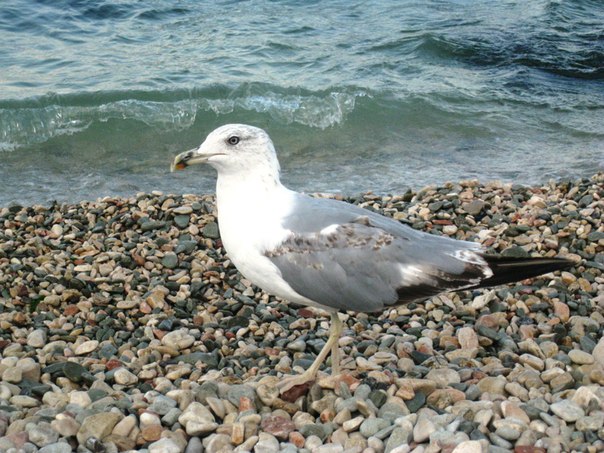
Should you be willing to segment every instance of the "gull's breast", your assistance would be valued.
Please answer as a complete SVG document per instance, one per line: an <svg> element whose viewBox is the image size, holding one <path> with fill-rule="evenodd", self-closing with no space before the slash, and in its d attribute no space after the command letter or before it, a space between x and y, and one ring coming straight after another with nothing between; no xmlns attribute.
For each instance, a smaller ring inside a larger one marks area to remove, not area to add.
<svg viewBox="0 0 604 453"><path fill-rule="evenodd" d="M284 242L291 234L290 230L282 226L282 220L290 211L290 201L287 193L277 193L270 197L265 195L261 198L242 196L232 198L218 197L218 221L222 242L229 257L240 273L254 284L271 294L293 302L309 305L317 305L293 290L282 277L280 271L266 256L266 252L274 249Z"/></svg>

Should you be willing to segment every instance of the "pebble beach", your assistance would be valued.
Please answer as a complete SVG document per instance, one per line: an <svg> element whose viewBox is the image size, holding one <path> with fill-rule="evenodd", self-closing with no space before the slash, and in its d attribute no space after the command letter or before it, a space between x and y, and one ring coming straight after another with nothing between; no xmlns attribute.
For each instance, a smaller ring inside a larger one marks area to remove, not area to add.
<svg viewBox="0 0 604 453"><path fill-rule="evenodd" d="M141 193L129 198L103 198L91 203L0 207L0 453L107 453L133 451L154 453L301 452L331 453L544 452L604 452L604 225L604 173L589 178L558 180L532 187L496 182L461 181L385 196L368 193L345 200L392 217L417 229L481 243L490 251L510 256L563 256L576 264L565 271L492 289L449 293L375 314L341 313L345 326L339 342L343 352L342 375L331 376L329 358L315 383L280 394L276 386L283 376L299 373L310 364L327 339L329 316L319 310L290 305L259 290L237 272L221 246L213 196Z"/></svg>

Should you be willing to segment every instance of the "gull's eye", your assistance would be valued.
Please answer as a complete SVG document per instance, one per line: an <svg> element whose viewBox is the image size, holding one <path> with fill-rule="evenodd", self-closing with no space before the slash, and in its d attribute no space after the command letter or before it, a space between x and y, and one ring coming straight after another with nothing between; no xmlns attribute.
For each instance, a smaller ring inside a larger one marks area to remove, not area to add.
<svg viewBox="0 0 604 453"><path fill-rule="evenodd" d="M230 145L236 145L240 142L240 138L237 136L231 136L227 139L227 143Z"/></svg>

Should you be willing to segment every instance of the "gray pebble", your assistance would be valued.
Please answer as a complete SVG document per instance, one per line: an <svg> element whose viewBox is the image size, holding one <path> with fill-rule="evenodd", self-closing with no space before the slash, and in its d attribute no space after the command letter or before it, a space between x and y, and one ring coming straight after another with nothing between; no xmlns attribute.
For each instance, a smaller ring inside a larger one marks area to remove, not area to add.
<svg viewBox="0 0 604 453"><path fill-rule="evenodd" d="M59 442L51 444L50 444L40 448L39 453L69 453L73 452L71 447L68 443L64 442Z"/></svg>
<svg viewBox="0 0 604 453"><path fill-rule="evenodd" d="M226 395L227 399L234 405L238 407L240 402L240 398L243 397L249 398L255 406L257 397L255 389L249 386L245 385L233 385L229 387Z"/></svg>
<svg viewBox="0 0 604 453"><path fill-rule="evenodd" d="M315 436L324 441L327 437L329 433L326 430L324 425L310 423L312 424L307 424L303 426L298 430L306 439L310 436Z"/></svg>
<svg viewBox="0 0 604 453"><path fill-rule="evenodd" d="M412 432L409 430L402 427L395 427L389 437L385 444L385 453L388 453L395 448L401 445L409 443L412 437Z"/></svg>
<svg viewBox="0 0 604 453"><path fill-rule="evenodd" d="M208 222L204 227L202 231L203 236L204 236L211 239L217 239L220 237L219 233L219 229L217 223L213 222Z"/></svg>
<svg viewBox="0 0 604 453"><path fill-rule="evenodd" d="M176 254L172 252L166 252L164 256L161 261L161 262L163 266L169 269L174 269L178 264L178 258Z"/></svg>
<svg viewBox="0 0 604 453"><path fill-rule="evenodd" d="M198 437L193 436L189 440L184 453L203 453L203 447L201 439Z"/></svg>
<svg viewBox="0 0 604 453"><path fill-rule="evenodd" d="M40 422L28 430L29 440L33 443L39 447L44 447L44 446L56 443L59 438L59 434L55 430L51 428L49 423L45 422Z"/></svg>
<svg viewBox="0 0 604 453"><path fill-rule="evenodd" d="M388 427L392 424L390 421L379 418L367 418L361 423L359 430L364 437L368 438L375 435L379 431Z"/></svg>
<svg viewBox="0 0 604 453"><path fill-rule="evenodd" d="M551 405L550 408L553 413L567 422L571 423L576 421L585 416L585 414L582 408L571 400L561 400Z"/></svg>
<svg viewBox="0 0 604 453"><path fill-rule="evenodd" d="M409 410L396 403L391 403L387 402L381 406L378 413L378 417L388 420L393 421L402 416L409 415Z"/></svg>
<svg viewBox="0 0 604 453"><path fill-rule="evenodd" d="M161 419L162 423L167 426L172 426L177 422L179 417L182 413L182 411L178 408L171 408Z"/></svg>
<svg viewBox="0 0 604 453"><path fill-rule="evenodd" d="M190 216L188 215L178 215L174 216L174 222L179 228L183 229L187 227L188 227L190 220Z"/></svg>

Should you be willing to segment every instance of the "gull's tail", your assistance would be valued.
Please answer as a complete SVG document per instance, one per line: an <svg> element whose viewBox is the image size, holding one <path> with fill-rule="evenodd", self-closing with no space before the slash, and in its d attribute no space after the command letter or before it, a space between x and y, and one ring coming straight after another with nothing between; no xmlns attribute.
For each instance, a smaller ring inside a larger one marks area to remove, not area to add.
<svg viewBox="0 0 604 453"><path fill-rule="evenodd" d="M534 277L551 272L568 268L576 264L573 261L562 258L515 258L482 254L482 256L485 260L493 273L492 276L481 281L475 288L479 288L495 286L514 282Z"/></svg>

